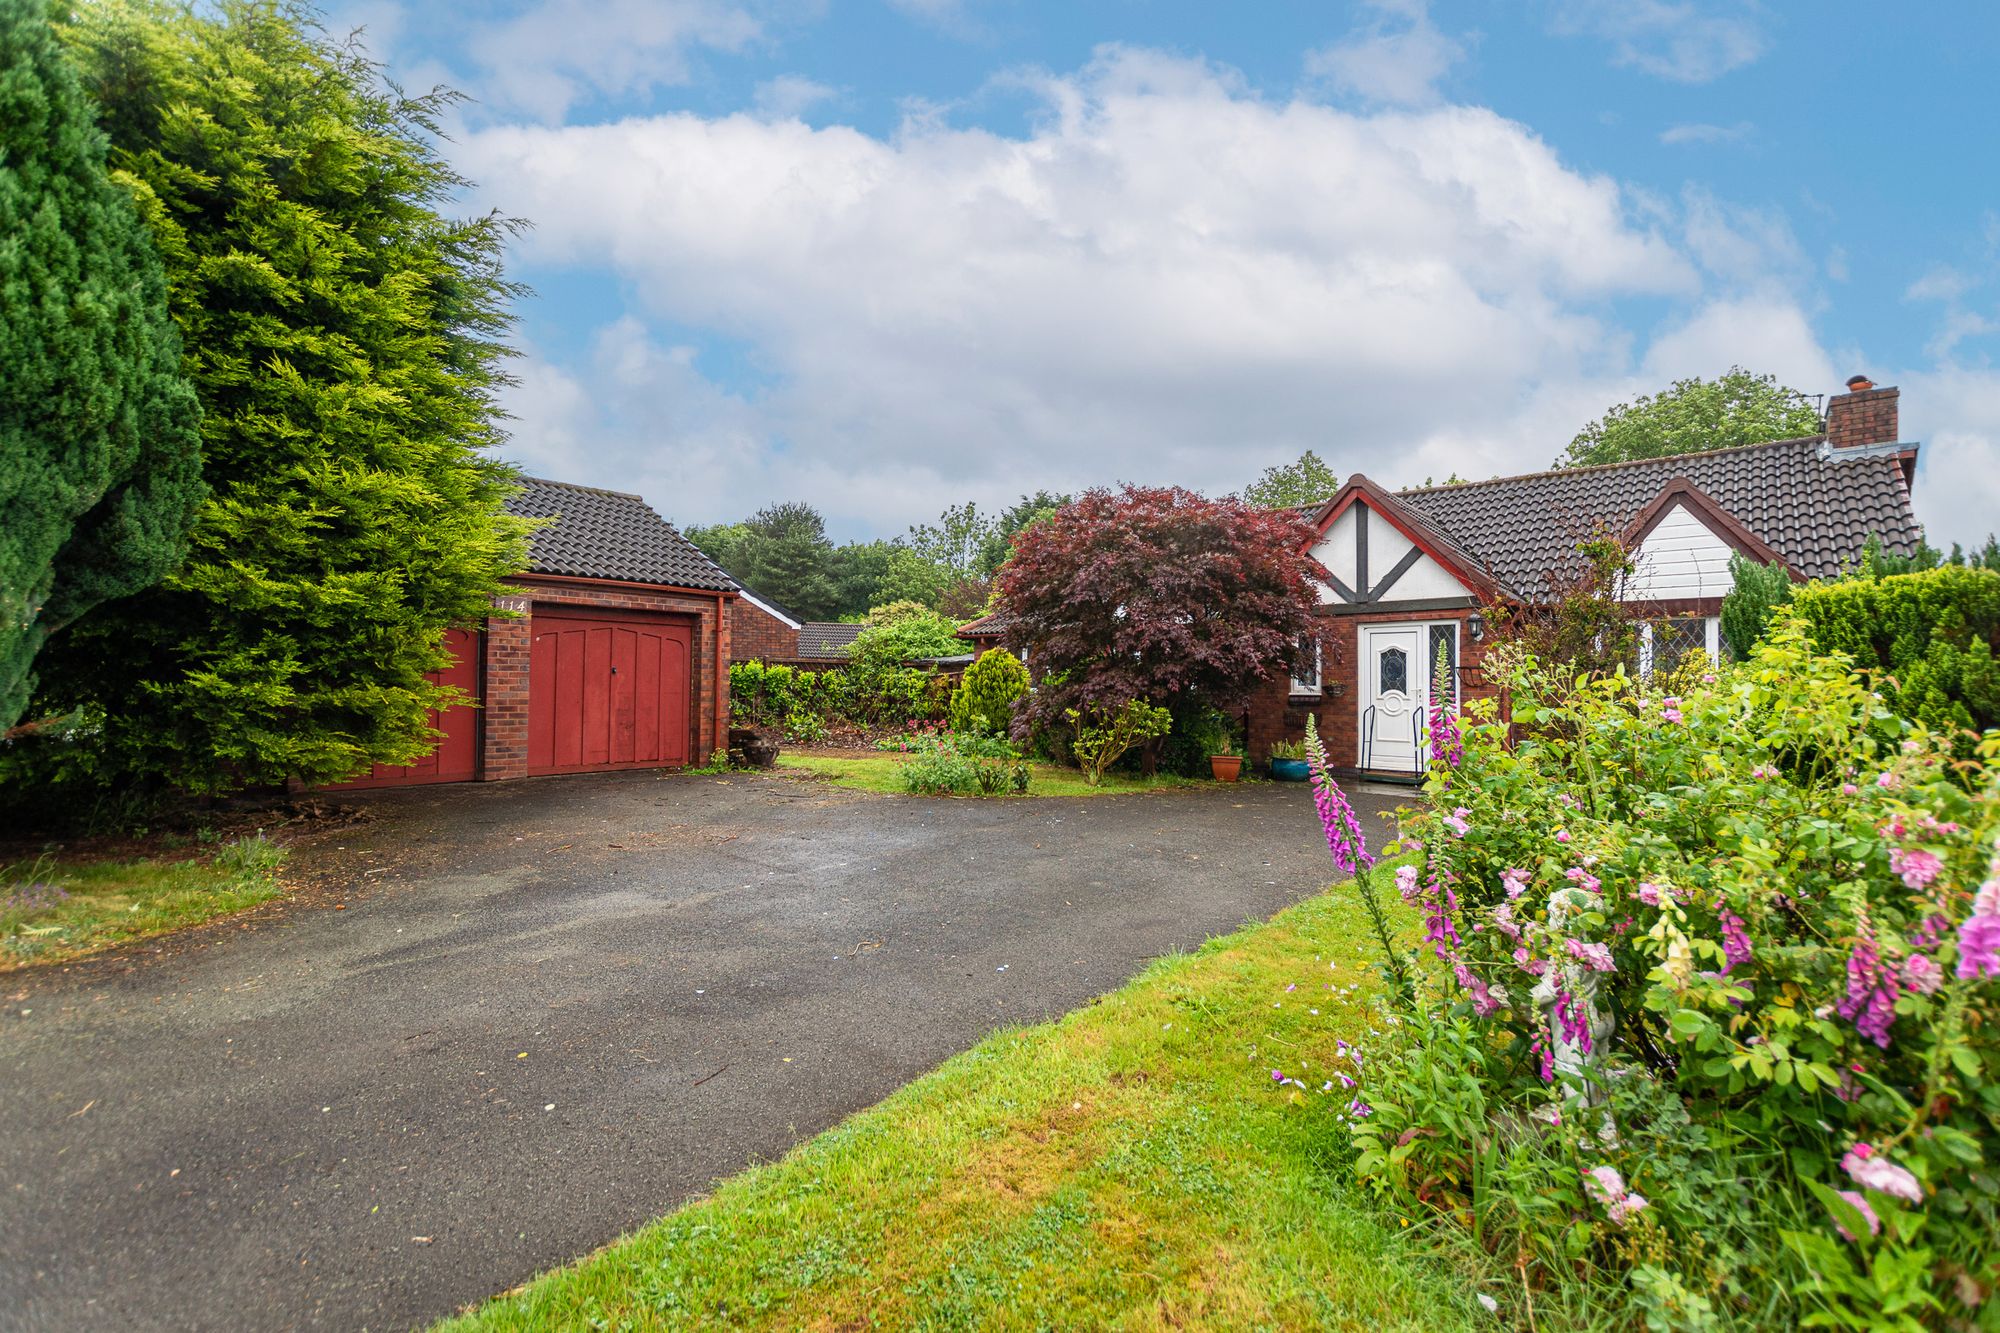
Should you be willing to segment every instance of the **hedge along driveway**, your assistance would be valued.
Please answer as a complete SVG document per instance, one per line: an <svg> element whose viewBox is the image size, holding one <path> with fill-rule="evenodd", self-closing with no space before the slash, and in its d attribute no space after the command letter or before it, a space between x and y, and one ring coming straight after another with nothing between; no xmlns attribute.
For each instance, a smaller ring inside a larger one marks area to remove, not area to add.
<svg viewBox="0 0 2000 1333"><path fill-rule="evenodd" d="M10 977L0 1035L0 1288L28 1326L402 1326L451 1313L602 1245L878 1100L998 1028L1052 1018L1118 986L1150 959L1268 916L1314 891L1327 874L1307 791L1278 785L1161 792L1109 800L945 801L875 796L788 777L663 777L638 773L348 796L377 817L294 851L292 873L322 881L303 901L345 907L269 906L128 955Z"/></svg>

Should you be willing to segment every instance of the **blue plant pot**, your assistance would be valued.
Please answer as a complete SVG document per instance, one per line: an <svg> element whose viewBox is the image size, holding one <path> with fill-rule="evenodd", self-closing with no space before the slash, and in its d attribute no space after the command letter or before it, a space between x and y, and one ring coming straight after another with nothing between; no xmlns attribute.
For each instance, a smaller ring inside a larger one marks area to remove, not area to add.
<svg viewBox="0 0 2000 1333"><path fill-rule="evenodd" d="M1275 780L1281 781L1302 782L1308 780L1310 772L1306 759L1274 758L1270 761L1272 775Z"/></svg>

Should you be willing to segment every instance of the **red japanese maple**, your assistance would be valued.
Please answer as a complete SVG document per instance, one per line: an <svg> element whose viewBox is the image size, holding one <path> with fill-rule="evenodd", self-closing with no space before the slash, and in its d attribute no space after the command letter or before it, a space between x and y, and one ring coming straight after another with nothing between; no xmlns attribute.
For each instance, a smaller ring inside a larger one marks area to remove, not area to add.
<svg viewBox="0 0 2000 1333"><path fill-rule="evenodd" d="M1065 709L1094 703L1114 707L1136 697L1161 706L1196 699L1231 713L1243 707L1260 683L1299 664L1299 640L1313 630L1318 599L1313 579L1324 572L1304 553L1312 532L1296 511L1261 509L1235 498L1211 499L1183 489L1128 486L1121 491L1093 490L1018 535L999 579L1004 610L1018 624L1008 637L1026 645L1040 686L1023 706L1022 726L1059 721Z"/></svg>

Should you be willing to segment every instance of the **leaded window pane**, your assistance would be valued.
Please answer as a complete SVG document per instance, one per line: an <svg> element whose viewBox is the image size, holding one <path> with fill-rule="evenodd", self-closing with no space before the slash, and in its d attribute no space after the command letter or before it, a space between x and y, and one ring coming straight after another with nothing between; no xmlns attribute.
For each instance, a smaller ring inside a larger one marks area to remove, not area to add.
<svg viewBox="0 0 2000 1333"><path fill-rule="evenodd" d="M1380 676L1379 693L1408 692L1408 665L1406 653L1400 648L1393 647L1382 651L1379 655L1379 670Z"/></svg>

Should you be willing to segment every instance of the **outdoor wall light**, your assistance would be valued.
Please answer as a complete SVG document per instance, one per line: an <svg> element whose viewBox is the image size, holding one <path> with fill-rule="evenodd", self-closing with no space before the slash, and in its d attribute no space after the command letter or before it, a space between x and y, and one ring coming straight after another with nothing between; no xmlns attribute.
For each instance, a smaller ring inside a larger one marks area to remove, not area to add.
<svg viewBox="0 0 2000 1333"><path fill-rule="evenodd" d="M1483 617L1477 611L1468 616L1467 625L1472 640L1476 643L1483 642L1486 627Z"/></svg>

